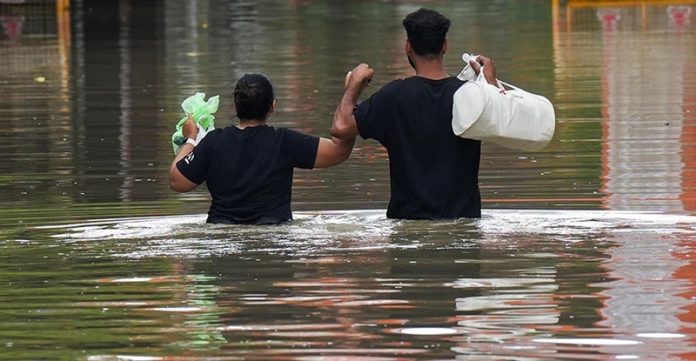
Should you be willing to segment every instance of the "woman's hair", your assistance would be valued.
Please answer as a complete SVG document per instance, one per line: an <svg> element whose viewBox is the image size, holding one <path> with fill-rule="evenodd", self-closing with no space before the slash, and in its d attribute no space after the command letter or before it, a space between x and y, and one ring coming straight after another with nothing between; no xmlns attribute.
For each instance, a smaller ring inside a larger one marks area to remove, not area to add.
<svg viewBox="0 0 696 361"><path fill-rule="evenodd" d="M262 74L250 73L241 77L236 84L234 91L234 99L237 115L240 120L265 120L268 116L275 97L273 87L269 78Z"/></svg>

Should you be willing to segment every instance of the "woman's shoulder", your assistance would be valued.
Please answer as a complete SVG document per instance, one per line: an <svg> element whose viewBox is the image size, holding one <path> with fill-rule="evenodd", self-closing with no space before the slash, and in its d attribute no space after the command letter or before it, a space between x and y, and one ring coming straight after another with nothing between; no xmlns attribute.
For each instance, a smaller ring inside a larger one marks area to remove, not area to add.
<svg viewBox="0 0 696 361"><path fill-rule="evenodd" d="M313 136L300 130L284 127L276 127L278 128L274 128L276 133L277 134L283 137L313 137Z"/></svg>
<svg viewBox="0 0 696 361"><path fill-rule="evenodd" d="M292 137L302 133L299 131L286 127L280 127L270 126L271 125L267 126L267 131L272 132L277 137L281 138Z"/></svg>
<svg viewBox="0 0 696 361"><path fill-rule="evenodd" d="M234 137L232 127L227 127L221 128L216 128L207 132L204 138L209 144L214 146L219 140L231 137Z"/></svg>
<svg viewBox="0 0 696 361"><path fill-rule="evenodd" d="M212 130L207 133L208 135L212 135L214 137L228 137L237 135L241 131L235 126L230 125L232 126L228 126L220 128L216 128Z"/></svg>

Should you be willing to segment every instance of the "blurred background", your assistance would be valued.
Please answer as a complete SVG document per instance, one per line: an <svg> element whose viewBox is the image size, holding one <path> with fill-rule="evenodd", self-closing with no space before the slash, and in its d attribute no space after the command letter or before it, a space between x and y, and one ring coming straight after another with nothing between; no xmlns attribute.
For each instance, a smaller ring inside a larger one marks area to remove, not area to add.
<svg viewBox="0 0 696 361"><path fill-rule="evenodd" d="M480 181L485 208L603 209L693 213L696 209L696 117L696 78L693 1L372 1L108 0L0 0L0 125L0 200L0 224L11 225L109 217L206 213L210 197L204 188L184 196L168 190L167 171L173 156L169 142L184 99L198 91L222 95L216 126L236 124L231 94L234 81L245 72L265 72L276 85L280 110L270 122L322 136L328 135L333 110L341 96L343 75L357 63L366 62L376 69L376 78L368 94L393 79L413 75L402 50L405 37L400 22L406 14L423 6L436 8L452 20L447 67L454 76L462 68L461 52L483 53L496 59L500 78L550 99L556 107L557 127L553 141L545 150L531 154L484 143ZM388 165L385 152L375 141L359 141L350 161L329 170L296 172L293 205L296 210L385 208L389 195Z"/></svg>

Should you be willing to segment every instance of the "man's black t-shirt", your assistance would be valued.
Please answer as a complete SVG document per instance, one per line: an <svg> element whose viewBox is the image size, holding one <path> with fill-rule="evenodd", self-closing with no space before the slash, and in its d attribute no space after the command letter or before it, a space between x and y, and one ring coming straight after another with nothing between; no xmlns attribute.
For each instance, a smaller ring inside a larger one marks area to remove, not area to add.
<svg viewBox="0 0 696 361"><path fill-rule="evenodd" d="M450 219L463 217L478 218L481 213L481 202L478 184L478 177L480 158L480 141L459 138L453 134L451 123L452 119L453 95L463 82L455 78L435 80L415 76L406 79L392 81L359 105L355 112L355 116L361 137L376 139L388 150L390 169L391 197L387 212L388 218L423 219Z"/></svg>
<svg viewBox="0 0 696 361"><path fill-rule="evenodd" d="M277 224L292 219L290 205L293 173L294 167L309 169L313 168L318 148L319 138L284 128L277 128L264 125L241 129L232 126L212 131L196 146L192 152L176 164L180 172L193 183L200 184L205 181L212 197L212 201L208 216L209 223Z"/></svg>

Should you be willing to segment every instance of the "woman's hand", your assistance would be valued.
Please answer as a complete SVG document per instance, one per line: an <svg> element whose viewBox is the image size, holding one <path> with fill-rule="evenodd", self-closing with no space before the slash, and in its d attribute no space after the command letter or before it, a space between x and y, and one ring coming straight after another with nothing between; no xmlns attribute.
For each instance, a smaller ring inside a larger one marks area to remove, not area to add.
<svg viewBox="0 0 696 361"><path fill-rule="evenodd" d="M199 130L191 114L189 114L187 119L184 124L182 130L182 134L187 138L196 140L198 135Z"/></svg>

